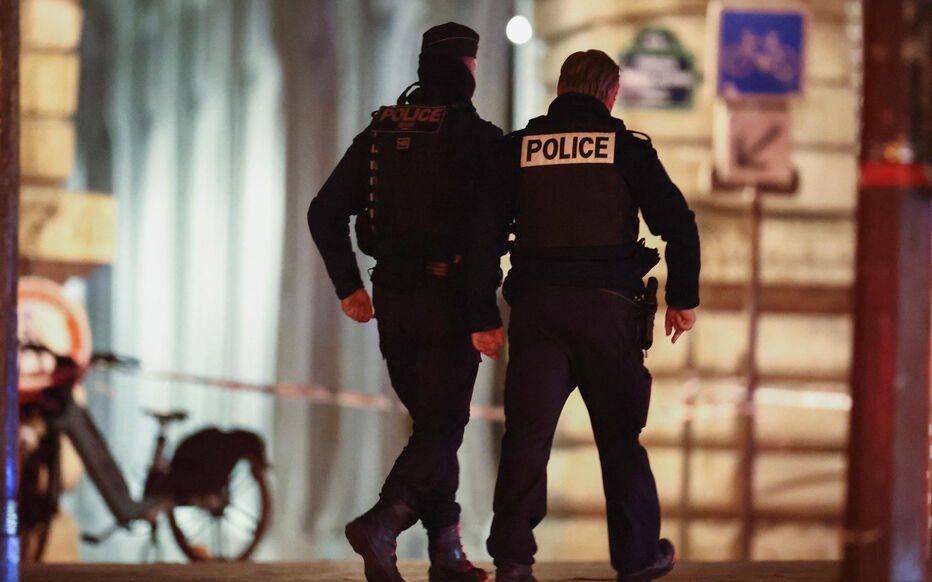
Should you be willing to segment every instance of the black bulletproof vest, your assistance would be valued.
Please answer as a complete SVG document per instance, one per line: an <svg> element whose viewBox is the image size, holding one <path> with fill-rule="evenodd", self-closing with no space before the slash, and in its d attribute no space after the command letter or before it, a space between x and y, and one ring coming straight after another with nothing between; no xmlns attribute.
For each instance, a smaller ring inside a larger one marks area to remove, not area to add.
<svg viewBox="0 0 932 582"><path fill-rule="evenodd" d="M520 147L521 182L515 226L515 249L530 254L546 254L548 250L635 244L637 230L637 216L626 186L616 166L616 156L623 148L616 148L616 141L623 138L623 126L615 119L581 119L556 121L545 116L531 120L523 136Z"/></svg>
<svg viewBox="0 0 932 582"><path fill-rule="evenodd" d="M458 237L456 233L457 215L461 212L462 188L456 183L459 163L454 151L457 130L464 112L452 106L400 104L383 107L374 113L369 129L371 137L367 186L367 204L364 212L357 217L356 228L358 245L363 252L380 260L410 261L445 258L454 254L451 248Z"/></svg>

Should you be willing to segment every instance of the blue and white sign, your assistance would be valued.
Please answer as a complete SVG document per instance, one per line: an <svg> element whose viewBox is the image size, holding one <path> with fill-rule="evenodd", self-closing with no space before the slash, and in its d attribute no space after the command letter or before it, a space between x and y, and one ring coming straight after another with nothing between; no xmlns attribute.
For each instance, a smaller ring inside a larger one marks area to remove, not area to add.
<svg viewBox="0 0 932 582"><path fill-rule="evenodd" d="M719 23L717 88L719 96L726 99L750 97L795 97L802 95L804 76L804 57L806 34L806 13L802 10L765 10L753 8L732 8L726 7L721 10Z"/></svg>

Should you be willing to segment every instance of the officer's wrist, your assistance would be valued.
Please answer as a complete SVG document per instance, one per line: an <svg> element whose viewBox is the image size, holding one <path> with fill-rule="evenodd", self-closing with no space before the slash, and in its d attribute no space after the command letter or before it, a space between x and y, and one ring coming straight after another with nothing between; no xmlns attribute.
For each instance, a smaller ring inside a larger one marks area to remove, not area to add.
<svg viewBox="0 0 932 582"><path fill-rule="evenodd" d="M339 300L343 300L349 297L359 290L364 288L361 283L352 287L351 285L338 287L337 286L336 291Z"/></svg>
<svg viewBox="0 0 932 582"><path fill-rule="evenodd" d="M502 320L499 317L495 320L489 320L483 323L474 324L470 325L469 333L477 333L496 330L503 327Z"/></svg>

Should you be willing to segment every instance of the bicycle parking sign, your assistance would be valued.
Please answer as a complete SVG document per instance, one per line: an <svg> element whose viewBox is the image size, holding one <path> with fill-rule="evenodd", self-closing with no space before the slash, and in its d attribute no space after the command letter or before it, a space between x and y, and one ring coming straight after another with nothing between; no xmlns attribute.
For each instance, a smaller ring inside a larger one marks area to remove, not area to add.
<svg viewBox="0 0 932 582"><path fill-rule="evenodd" d="M718 35L718 66L717 89L719 97L730 100L749 97L795 97L802 95L804 82L804 57L807 15L804 9L777 9L769 10L757 8L731 7L726 5L720 12Z"/></svg>

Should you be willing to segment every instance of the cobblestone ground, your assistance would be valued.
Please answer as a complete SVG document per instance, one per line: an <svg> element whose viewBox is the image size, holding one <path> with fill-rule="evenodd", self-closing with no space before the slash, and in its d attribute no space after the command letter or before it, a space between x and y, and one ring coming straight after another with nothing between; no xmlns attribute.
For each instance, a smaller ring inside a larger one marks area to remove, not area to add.
<svg viewBox="0 0 932 582"><path fill-rule="evenodd" d="M361 563L335 562L309 562L293 564L254 563L119 565L84 564L76 565L32 565L23 567L21 581L26 582L69 582L76 581L117 582L153 581L164 582L243 582L250 581L301 582L320 581L343 582L363 582ZM662 582L777 582L781 581L804 582L835 582L840 580L840 565L833 562L759 562L755 563L704 563L680 564ZM539 582L578 581L611 581L615 579L612 571L606 564L572 563L539 564L534 570ZM408 582L427 582L427 563L403 563L401 570Z"/></svg>

